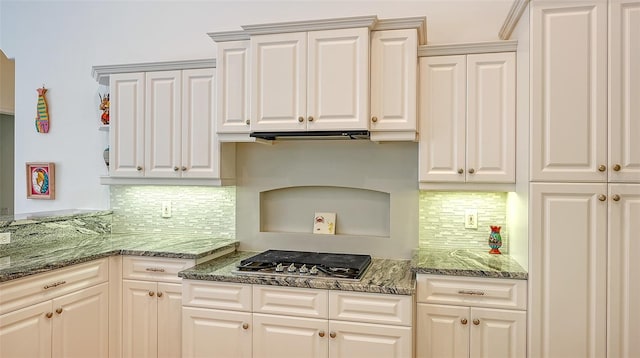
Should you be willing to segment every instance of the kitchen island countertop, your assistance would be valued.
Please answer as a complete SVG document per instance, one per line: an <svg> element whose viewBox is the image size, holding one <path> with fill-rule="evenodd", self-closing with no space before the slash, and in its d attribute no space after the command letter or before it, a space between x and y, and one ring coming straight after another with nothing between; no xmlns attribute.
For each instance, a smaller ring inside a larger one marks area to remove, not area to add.
<svg viewBox="0 0 640 358"><path fill-rule="evenodd" d="M345 280L326 278L282 276L246 275L233 273L241 260L257 254L257 252L247 251L239 251L234 253L199 264L194 267L180 272L179 276L185 279L267 285L349 291L405 295L412 295L415 291L415 276L411 273L411 260L400 260L373 258L371 265L360 280Z"/></svg>
<svg viewBox="0 0 640 358"><path fill-rule="evenodd" d="M418 274L432 274L456 276L516 279L526 280L528 277L528 273L521 265L508 255L496 255L476 250L464 249L433 249L422 248L414 250L412 261L412 271Z"/></svg>

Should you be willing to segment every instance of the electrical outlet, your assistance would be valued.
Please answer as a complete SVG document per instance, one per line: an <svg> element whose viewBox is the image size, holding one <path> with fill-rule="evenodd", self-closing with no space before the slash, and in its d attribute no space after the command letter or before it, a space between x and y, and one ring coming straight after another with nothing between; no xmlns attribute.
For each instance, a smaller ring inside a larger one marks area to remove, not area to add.
<svg viewBox="0 0 640 358"><path fill-rule="evenodd" d="M9 244L11 241L11 233L9 232L5 232L7 233L0 233L0 244Z"/></svg>
<svg viewBox="0 0 640 358"><path fill-rule="evenodd" d="M161 211L161 216L164 218L170 218L172 215L171 201L164 201L162 202Z"/></svg>
<svg viewBox="0 0 640 358"><path fill-rule="evenodd" d="M464 216L465 222L465 228L470 229L476 229L478 228L477 217L477 209L468 209L466 210L465 211L465 218Z"/></svg>

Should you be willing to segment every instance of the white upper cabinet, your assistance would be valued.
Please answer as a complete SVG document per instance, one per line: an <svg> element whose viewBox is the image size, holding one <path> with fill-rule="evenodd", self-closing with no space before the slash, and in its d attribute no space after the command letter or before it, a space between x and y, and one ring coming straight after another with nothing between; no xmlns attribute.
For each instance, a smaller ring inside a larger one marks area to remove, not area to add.
<svg viewBox="0 0 640 358"><path fill-rule="evenodd" d="M143 177L142 167L144 160L144 110L144 100L145 78L144 73L125 73L110 75L110 114L111 118L110 125L110 177Z"/></svg>
<svg viewBox="0 0 640 358"><path fill-rule="evenodd" d="M250 133L250 76L250 44L248 40L221 42L217 43L217 94L218 103L217 106L217 132L220 134L239 133Z"/></svg>
<svg viewBox="0 0 640 358"><path fill-rule="evenodd" d="M373 31L371 37L371 112L370 127L372 140L390 138L388 139L415 140L417 131L417 121L416 117L417 107L416 99L417 95L417 64L418 32L414 29L403 29L401 30Z"/></svg>

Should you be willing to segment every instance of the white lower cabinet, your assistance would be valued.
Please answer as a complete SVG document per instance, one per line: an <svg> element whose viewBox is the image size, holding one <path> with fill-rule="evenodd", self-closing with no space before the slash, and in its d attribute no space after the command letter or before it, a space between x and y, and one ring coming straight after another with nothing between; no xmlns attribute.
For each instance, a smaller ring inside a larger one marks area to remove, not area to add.
<svg viewBox="0 0 640 358"><path fill-rule="evenodd" d="M182 357L227 357L248 358L252 357L252 332L251 327L252 313L209 309L205 308L183 307L182 332Z"/></svg>
<svg viewBox="0 0 640 358"><path fill-rule="evenodd" d="M327 319L320 319L290 316L261 314L253 313L254 328L253 335L253 357L267 358L298 357L327 357L328 353L327 335L328 323Z"/></svg>

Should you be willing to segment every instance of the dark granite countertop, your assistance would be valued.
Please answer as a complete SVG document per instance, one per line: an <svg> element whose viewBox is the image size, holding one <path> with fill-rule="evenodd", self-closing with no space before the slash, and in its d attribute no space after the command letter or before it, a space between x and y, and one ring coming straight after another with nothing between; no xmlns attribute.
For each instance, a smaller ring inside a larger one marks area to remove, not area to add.
<svg viewBox="0 0 640 358"><path fill-rule="evenodd" d="M372 263L362 279L355 281L320 278L282 276L242 275L233 273L239 261L256 254L256 252L238 251L238 252L208 261L186 270L180 272L179 276L185 279L268 285L336 290L405 295L412 295L415 291L415 276L411 271L411 261L373 258Z"/></svg>
<svg viewBox="0 0 640 358"><path fill-rule="evenodd" d="M414 273L421 274L433 274L457 276L497 278L520 279L527 280L528 274L526 270L512 258L508 254L496 255L474 250L462 249L443 250L425 249L418 249L414 251L411 266Z"/></svg>

